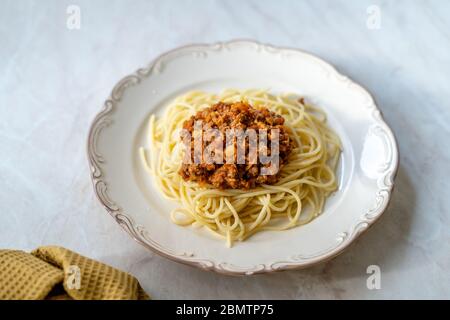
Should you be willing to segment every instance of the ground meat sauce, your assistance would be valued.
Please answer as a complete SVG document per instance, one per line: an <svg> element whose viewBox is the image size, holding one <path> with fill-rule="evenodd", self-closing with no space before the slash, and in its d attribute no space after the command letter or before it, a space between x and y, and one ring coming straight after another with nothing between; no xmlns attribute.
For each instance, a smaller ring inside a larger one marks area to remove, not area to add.
<svg viewBox="0 0 450 320"><path fill-rule="evenodd" d="M190 137L194 136L194 125L196 121L202 121L202 128L214 128L219 130L223 138L227 129L255 129L257 134L259 129L266 129L270 137L270 129L279 129L279 162L280 168L286 162L288 157L294 146L293 142L289 136L287 127L284 126L284 119L282 116L270 111L265 108L254 108L245 102L227 103L220 102L197 113L183 123L183 128L190 132ZM248 157L248 138L247 136L245 147L245 164L236 164L236 140L234 141L235 153L235 163L224 163L222 164L201 162L197 164L193 163L194 151L194 146L193 137L191 140L191 152L192 164L183 164L179 172L184 180L197 182L202 185L208 184L220 189L246 189L253 188L261 184L273 184L278 181L280 171L273 175L260 175L261 169L264 165L269 168L270 164L262 164L259 160L259 156L256 164L249 164ZM270 155L270 138L268 140L268 155ZM223 146L225 146L225 137L223 140ZM225 158L225 152L223 154Z"/></svg>

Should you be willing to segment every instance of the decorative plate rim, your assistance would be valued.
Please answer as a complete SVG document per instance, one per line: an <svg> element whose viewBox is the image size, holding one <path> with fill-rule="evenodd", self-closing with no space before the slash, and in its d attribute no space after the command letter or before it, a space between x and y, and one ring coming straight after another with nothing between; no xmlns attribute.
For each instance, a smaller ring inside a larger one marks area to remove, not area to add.
<svg viewBox="0 0 450 320"><path fill-rule="evenodd" d="M101 110L95 117L90 126L87 141L87 152L89 163L90 173L95 195L106 210L127 233L136 241L145 247L160 255L177 262L228 275L246 275L304 268L329 260L341 253L370 226L374 224L387 208L390 201L395 179L399 164L398 144L392 131L384 120L381 112L376 105L374 99L368 90L340 73L333 65L314 55L297 48L281 47L270 45L247 39L236 39L230 41L207 44L192 44L178 47L160 55L146 66L122 78L113 88L109 96L105 101ZM134 223L132 218L125 213L108 195L107 184L103 178L102 165L105 161L101 154L97 151L97 143L100 132L112 122L109 116L113 111L126 89L130 86L137 84L143 79L154 73L160 73L166 60L175 55L190 53L201 55L206 51L219 51L237 46L245 46L280 55L298 54L313 60L324 68L329 74L350 87L363 93L367 100L367 106L371 111L372 118L376 124L371 130L382 138L387 145L389 153L389 159L381 168L383 174L377 181L378 188L375 196L376 200L373 208L363 214L361 218L348 230L342 232L337 235L337 244L327 249L312 255L297 255L290 257L283 261L278 261L267 264L255 265L249 268L231 265L227 263L195 258L194 254L172 252L151 239L143 227Z"/></svg>

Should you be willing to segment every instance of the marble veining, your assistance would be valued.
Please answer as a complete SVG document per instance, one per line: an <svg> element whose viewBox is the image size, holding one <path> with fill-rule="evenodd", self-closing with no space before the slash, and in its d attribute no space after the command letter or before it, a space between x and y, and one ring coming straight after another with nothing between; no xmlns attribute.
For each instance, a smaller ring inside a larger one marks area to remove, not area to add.
<svg viewBox="0 0 450 320"><path fill-rule="evenodd" d="M57 1L5 1L0 8L0 190L0 247L30 250L40 245L53 244L64 246L132 273L154 298L294 298L298 299L331 298L450 298L450 181L450 123L448 80L450 72L450 22L445 15L450 5L442 1L419 2L397 1L285 1L240 1L238 5L223 1L111 1L73 1L69 3ZM400 151L400 166L391 203L385 215L344 253L332 261L304 270L246 277L230 277L203 271L172 262L153 254L133 241L100 206L93 193L85 149L88 126L117 80L146 63L162 52L184 44L223 41L235 38L249 38L279 46L297 47L313 53L334 64L342 72L371 91L398 140ZM369 290L366 285L368 265L378 265L381 270L381 290ZM69 4L77 6L80 11L80 29L71 29L67 24ZM373 7L379 11L374 24Z"/></svg>

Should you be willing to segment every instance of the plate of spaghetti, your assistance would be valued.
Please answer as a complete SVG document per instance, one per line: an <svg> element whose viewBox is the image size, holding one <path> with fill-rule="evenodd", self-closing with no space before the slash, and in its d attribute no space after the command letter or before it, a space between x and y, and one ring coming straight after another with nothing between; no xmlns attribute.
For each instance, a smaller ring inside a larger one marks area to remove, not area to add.
<svg viewBox="0 0 450 320"><path fill-rule="evenodd" d="M119 81L93 122L88 136L88 154L94 190L98 199L119 224L137 241L146 247L170 259L190 265L226 274L243 275L306 267L336 256L380 217L388 205L398 165L398 153L395 138L370 94L363 88L338 72L334 67L317 57L297 49L280 48L251 41L231 41L224 43L185 46L163 54L147 66L138 70Z"/></svg>

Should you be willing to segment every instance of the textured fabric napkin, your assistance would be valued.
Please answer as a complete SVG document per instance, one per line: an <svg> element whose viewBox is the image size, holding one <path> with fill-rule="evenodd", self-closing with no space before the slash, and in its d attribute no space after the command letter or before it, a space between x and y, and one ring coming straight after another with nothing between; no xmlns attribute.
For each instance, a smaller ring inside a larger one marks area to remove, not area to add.
<svg viewBox="0 0 450 320"><path fill-rule="evenodd" d="M73 299L77 300L100 299L114 300L118 299L131 300L138 300L149 299L148 295L144 292L136 278L129 274L61 247L53 246L43 246L29 253L16 250L0 250L0 299Z"/></svg>

